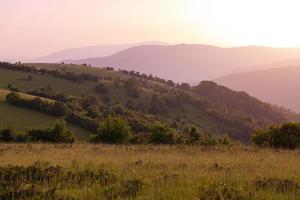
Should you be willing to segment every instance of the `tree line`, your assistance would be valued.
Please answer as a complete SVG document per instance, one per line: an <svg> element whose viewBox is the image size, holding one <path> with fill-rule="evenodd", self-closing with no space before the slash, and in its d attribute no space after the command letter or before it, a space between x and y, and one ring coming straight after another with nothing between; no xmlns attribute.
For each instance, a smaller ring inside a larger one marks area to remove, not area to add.
<svg viewBox="0 0 300 200"><path fill-rule="evenodd" d="M28 72L38 74L46 75L55 77L56 78L66 79L67 80L79 83L86 81L88 81L97 82L99 78L97 75L95 75L88 73L79 73L77 74L73 72L67 71L51 70L43 68L40 69L34 66L27 66L20 64L13 64L6 62L0 62L0 68L2 68L10 70Z"/></svg>
<svg viewBox="0 0 300 200"><path fill-rule="evenodd" d="M11 142L22 143L40 142L51 143L74 143L75 139L75 137L74 133L69 130L63 120L58 120L53 128L43 129L28 129L23 133L18 132L15 128L11 127L2 128L0 131L0 142L6 142L13 143Z"/></svg>

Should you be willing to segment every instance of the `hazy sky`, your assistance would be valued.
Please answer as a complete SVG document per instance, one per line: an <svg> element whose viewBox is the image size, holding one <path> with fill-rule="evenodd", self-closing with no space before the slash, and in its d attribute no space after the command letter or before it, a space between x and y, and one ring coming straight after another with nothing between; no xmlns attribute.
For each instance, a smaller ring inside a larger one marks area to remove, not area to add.
<svg viewBox="0 0 300 200"><path fill-rule="evenodd" d="M0 0L0 58L14 57L19 56L32 57L47 54L57 50L73 47L78 47L91 45L112 44L152 41L163 41L171 43L201 43L225 46L254 45L281 46L300 46L300 27L298 22L300 18L300 0L294 0Z"/></svg>

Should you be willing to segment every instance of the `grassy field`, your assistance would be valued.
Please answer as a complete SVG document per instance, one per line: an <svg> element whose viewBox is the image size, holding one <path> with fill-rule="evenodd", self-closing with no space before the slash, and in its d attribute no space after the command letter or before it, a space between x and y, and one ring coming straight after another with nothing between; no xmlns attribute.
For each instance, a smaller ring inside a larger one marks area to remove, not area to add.
<svg viewBox="0 0 300 200"><path fill-rule="evenodd" d="M77 174L73 177L80 176L82 181L78 186L75 180L66 184L55 182L57 188L55 194L58 197L81 199L146 199L150 200L159 199L163 200L188 199L194 200L199 199L299 199L300 191L300 168L299 151L284 151L262 150L239 147L232 147L227 149L209 150L204 150L200 147L176 146L120 146L98 145L77 144L72 147L39 144L35 145L2 144L0 148L0 166L4 167L10 165L29 166L36 162L42 163L49 162L48 165L57 165L62 167L62 171ZM94 174L99 169L105 170L106 183L98 182L92 178L99 177Z"/></svg>

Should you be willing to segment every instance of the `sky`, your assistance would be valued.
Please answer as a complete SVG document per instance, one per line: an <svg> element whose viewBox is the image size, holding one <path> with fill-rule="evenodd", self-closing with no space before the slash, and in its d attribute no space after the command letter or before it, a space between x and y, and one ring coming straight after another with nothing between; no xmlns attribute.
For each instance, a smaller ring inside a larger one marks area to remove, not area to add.
<svg viewBox="0 0 300 200"><path fill-rule="evenodd" d="M107 44L122 44L152 41L161 41L173 44L184 43L199 43L227 47L249 45L260 45L278 47L300 47L300 27L298 23L300 16L300 0L295 0L0 0L0 58L21 58L42 56L58 50L76 47Z"/></svg>

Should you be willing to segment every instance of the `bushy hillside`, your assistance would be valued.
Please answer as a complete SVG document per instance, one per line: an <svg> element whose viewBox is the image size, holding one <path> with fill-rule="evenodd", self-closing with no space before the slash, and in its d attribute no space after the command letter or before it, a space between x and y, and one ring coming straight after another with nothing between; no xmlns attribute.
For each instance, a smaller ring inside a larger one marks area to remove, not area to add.
<svg viewBox="0 0 300 200"><path fill-rule="evenodd" d="M178 139L183 140L187 138L191 128L194 127L201 132L218 136L229 134L232 138L244 141L249 141L249 135L253 128L263 126L288 120L289 116L246 94L233 91L210 82L203 82L195 87L191 87L187 84L175 84L174 82L131 71L115 71L111 68L100 69L87 66L56 64L20 64L16 65L1 63L0 68L0 88L5 88L14 91L19 91L54 100L66 105L67 111L65 117L71 123L76 124L92 132L96 130L99 123L109 115L120 115L126 119L136 136L147 134L153 125L159 122L166 124L179 135Z"/></svg>

